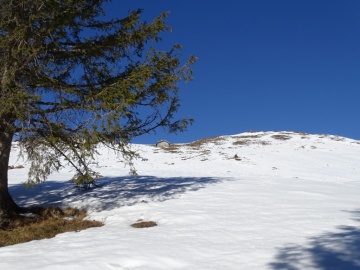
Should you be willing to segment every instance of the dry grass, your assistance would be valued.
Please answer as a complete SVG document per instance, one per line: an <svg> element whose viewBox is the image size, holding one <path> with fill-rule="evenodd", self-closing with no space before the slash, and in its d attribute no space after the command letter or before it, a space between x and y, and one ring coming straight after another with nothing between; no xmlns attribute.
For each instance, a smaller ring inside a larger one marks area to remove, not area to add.
<svg viewBox="0 0 360 270"><path fill-rule="evenodd" d="M331 140L338 141L345 141L345 138L343 137L330 135L328 134L318 134L318 137L321 138L330 138Z"/></svg>
<svg viewBox="0 0 360 270"><path fill-rule="evenodd" d="M165 152L176 153L180 153L180 147L181 147L180 145L172 144L170 146L162 148L162 150L167 151Z"/></svg>
<svg viewBox="0 0 360 270"><path fill-rule="evenodd" d="M295 131L292 133L299 135L305 136L309 135L309 133L303 132Z"/></svg>
<svg viewBox="0 0 360 270"><path fill-rule="evenodd" d="M37 240L54 237L58 234L66 232L76 232L90 228L103 226L102 222L91 220L83 220L86 216L86 211L72 208L64 209L56 207L42 208L38 207L29 209L33 214L30 216L20 216L6 223L1 224L0 231L0 247Z"/></svg>
<svg viewBox="0 0 360 270"><path fill-rule="evenodd" d="M337 136L331 136L330 139L336 141L345 141L345 138Z"/></svg>
<svg viewBox="0 0 360 270"><path fill-rule="evenodd" d="M157 226L157 223L153 221L139 221L131 225L131 227L138 228L147 228Z"/></svg>
<svg viewBox="0 0 360 270"><path fill-rule="evenodd" d="M244 135L232 136L233 138L240 139L253 139L260 138L264 135L262 134L258 134L256 135Z"/></svg>
<svg viewBox="0 0 360 270"><path fill-rule="evenodd" d="M211 152L210 150L202 150L201 152L194 156L186 156L181 158L181 160L185 160L192 159L198 157L204 156L208 156Z"/></svg>
<svg viewBox="0 0 360 270"><path fill-rule="evenodd" d="M292 138L293 137L286 135L279 134L275 135L272 135L271 137L277 140L288 140Z"/></svg>
<svg viewBox="0 0 360 270"><path fill-rule="evenodd" d="M213 143L217 145L221 144L221 141L224 141L225 139L221 137L210 137L212 138L207 138L199 140L186 144L187 146L195 148L198 147L205 145L203 144Z"/></svg>
<svg viewBox="0 0 360 270"><path fill-rule="evenodd" d="M287 135L300 135L305 136L309 135L309 133L298 131L281 131L283 132L279 132L279 133Z"/></svg>
<svg viewBox="0 0 360 270"><path fill-rule="evenodd" d="M252 140L247 139L243 140L238 140L234 142L233 141L233 145L270 145L270 142L269 142L262 140Z"/></svg>
<svg viewBox="0 0 360 270"><path fill-rule="evenodd" d="M261 140L262 141L258 141L257 144L262 145L271 145L271 143L270 142Z"/></svg>
<svg viewBox="0 0 360 270"><path fill-rule="evenodd" d="M238 140L234 142L233 141L233 145L249 145L251 142L251 140L245 140L247 139L243 140Z"/></svg>

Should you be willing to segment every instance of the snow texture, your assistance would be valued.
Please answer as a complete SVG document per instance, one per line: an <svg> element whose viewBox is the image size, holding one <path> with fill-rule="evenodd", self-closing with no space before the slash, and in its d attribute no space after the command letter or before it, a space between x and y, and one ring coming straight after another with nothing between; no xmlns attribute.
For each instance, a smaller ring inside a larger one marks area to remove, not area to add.
<svg viewBox="0 0 360 270"><path fill-rule="evenodd" d="M80 207L88 210L90 219L104 220L105 226L72 233L64 233L53 238L0 248L0 269L34 269L38 270L93 269L245 269L299 270L306 269L360 269L360 180L360 141L329 135L314 135L291 132L253 132L207 139L188 144L175 144L164 150L150 145L132 145L133 149L138 151L142 158L135 160L138 177L128 176L128 168L111 152L102 148L93 167L104 176L99 181L100 186L89 191L75 190L69 181L74 173L70 166L50 176L49 180L27 191L21 183L26 180L29 163L17 157L18 148L14 145L11 166L21 165L25 167L9 171L11 193L19 204L25 206L36 204ZM139 220L157 222L156 227L138 229L129 226Z"/></svg>

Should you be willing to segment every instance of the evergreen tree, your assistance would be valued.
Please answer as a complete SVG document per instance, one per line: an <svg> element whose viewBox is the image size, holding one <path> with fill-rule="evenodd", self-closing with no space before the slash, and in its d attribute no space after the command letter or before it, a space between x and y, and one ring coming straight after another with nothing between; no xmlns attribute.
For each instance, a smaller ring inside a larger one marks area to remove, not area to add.
<svg viewBox="0 0 360 270"><path fill-rule="evenodd" d="M164 23L168 13L161 14L150 23L141 20L142 10L135 10L123 18L108 19L105 15L103 6L108 0L0 0L0 162L0 219L9 218L24 210L17 206L8 191L8 166L12 141L16 139L31 161L28 182L32 184L45 180L50 173L69 163L76 169L75 184L89 186L98 175L90 168L89 163L96 152L96 147L102 145L113 149L129 160L134 154L127 146L132 138L151 132L160 127L164 127L170 132L184 131L192 119L172 120L179 107L178 82L191 80L192 66L196 58L191 56L185 64L180 63L180 45L175 45L166 52L157 50L152 46L161 40L160 34L171 29Z"/></svg>

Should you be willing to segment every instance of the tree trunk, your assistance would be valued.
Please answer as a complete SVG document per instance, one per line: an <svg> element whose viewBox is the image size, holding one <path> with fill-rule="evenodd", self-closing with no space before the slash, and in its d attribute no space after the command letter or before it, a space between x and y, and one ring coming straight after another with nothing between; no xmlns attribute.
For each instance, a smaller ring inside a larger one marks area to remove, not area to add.
<svg viewBox="0 0 360 270"><path fill-rule="evenodd" d="M10 219L12 218L21 211L21 208L15 203L8 190L8 170L9 160L12 142L12 139L14 134L13 130L12 125L5 120L0 118L0 223L6 219Z"/></svg>

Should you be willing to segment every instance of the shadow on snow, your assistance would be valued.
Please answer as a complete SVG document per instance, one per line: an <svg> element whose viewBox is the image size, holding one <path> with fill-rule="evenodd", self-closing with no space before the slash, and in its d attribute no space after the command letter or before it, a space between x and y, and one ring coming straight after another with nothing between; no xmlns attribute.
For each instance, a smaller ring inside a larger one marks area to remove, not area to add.
<svg viewBox="0 0 360 270"><path fill-rule="evenodd" d="M275 261L270 264L271 268L277 270L300 270L307 269L330 270L360 270L360 227L350 226L339 226L336 232L331 232L310 238L307 244L303 246L295 245L289 245L279 249ZM353 219L360 222L360 210L359 210L349 212L354 215Z"/></svg>
<svg viewBox="0 0 360 270"><path fill-rule="evenodd" d="M195 191L205 187L207 185L216 183L220 181L219 179L207 177L201 177L197 178L187 177L160 178L151 176L141 176L131 177L102 178L98 180L99 186L88 190L75 189L72 182L46 181L38 185L34 188L27 189L21 184L8 187L14 199L20 206L43 205L73 206L87 209L93 211L98 211L109 210L123 206L128 206L140 203L145 203L153 201L163 201L177 198L182 194L191 191Z"/></svg>

